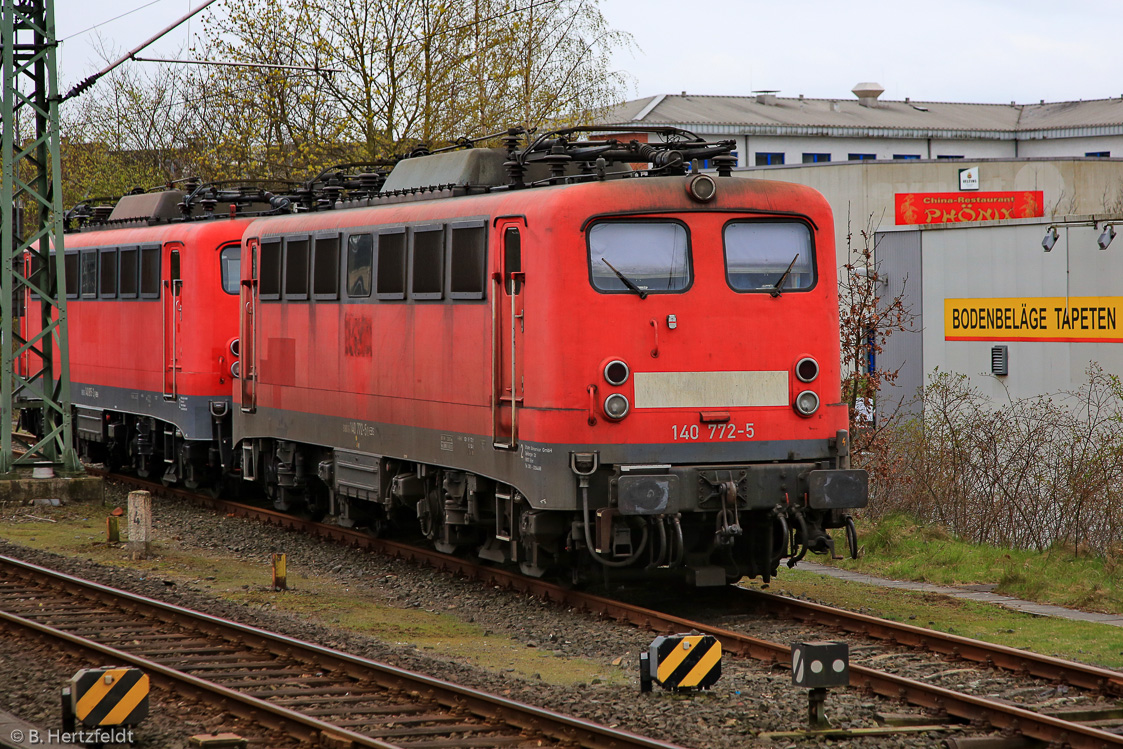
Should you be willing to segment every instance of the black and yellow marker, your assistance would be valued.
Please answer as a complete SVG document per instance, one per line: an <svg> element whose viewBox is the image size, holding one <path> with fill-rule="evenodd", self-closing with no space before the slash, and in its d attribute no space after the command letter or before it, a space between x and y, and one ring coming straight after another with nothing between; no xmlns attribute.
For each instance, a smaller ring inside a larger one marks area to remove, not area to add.
<svg viewBox="0 0 1123 749"><path fill-rule="evenodd" d="M652 642L647 653L640 655L641 691L650 691L652 682L658 683L666 690L708 689L721 677L721 644L713 635L680 634L658 637Z"/></svg>
<svg viewBox="0 0 1123 749"><path fill-rule="evenodd" d="M70 680L70 702L76 722L87 727L131 726L139 723L148 716L150 683L149 677L139 669L122 667L112 668L84 669L78 672Z"/></svg>

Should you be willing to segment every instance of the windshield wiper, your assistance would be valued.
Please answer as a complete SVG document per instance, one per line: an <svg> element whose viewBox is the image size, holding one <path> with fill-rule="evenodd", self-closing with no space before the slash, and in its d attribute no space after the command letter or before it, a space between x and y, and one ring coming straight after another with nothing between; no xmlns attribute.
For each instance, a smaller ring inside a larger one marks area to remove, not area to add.
<svg viewBox="0 0 1123 749"><path fill-rule="evenodd" d="M790 273L796 261L799 257L799 253L796 253L788 267L780 277L773 285L773 287L770 293L772 297L778 297L781 293L781 287Z"/></svg>
<svg viewBox="0 0 1123 749"><path fill-rule="evenodd" d="M643 290L630 279L617 269L603 257L602 260L615 274L627 288L639 295L640 299L645 299L648 294L647 292Z"/></svg>

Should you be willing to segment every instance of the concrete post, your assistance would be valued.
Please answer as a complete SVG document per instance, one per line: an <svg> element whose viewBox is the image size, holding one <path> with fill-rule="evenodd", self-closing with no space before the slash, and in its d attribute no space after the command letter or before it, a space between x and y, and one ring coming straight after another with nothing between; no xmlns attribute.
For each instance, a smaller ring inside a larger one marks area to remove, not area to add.
<svg viewBox="0 0 1123 749"><path fill-rule="evenodd" d="M147 559L150 553L150 544L152 536L151 511L151 497L148 491L134 491L129 493L127 502L129 538L128 547L132 561Z"/></svg>

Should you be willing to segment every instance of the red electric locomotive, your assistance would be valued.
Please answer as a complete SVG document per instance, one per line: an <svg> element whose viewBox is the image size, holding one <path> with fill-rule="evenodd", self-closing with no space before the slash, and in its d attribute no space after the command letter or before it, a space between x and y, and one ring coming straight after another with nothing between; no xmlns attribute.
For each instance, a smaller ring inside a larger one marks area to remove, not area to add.
<svg viewBox="0 0 1123 749"><path fill-rule="evenodd" d="M201 187L190 195L176 190L125 196L113 208L80 206L70 215L81 227L66 236L65 253L72 395L79 452L85 459L114 466L132 466L138 474L192 487L218 487L231 452L231 389L237 370L240 239L251 218L235 218L239 206L248 203L246 193L233 194L229 214L213 215L216 191ZM37 324L38 315L24 316L24 327Z"/></svg>
<svg viewBox="0 0 1123 749"><path fill-rule="evenodd" d="M807 551L834 551L828 528L844 528L854 550L848 510L866 505L866 473L849 469L846 408L841 404L835 249L830 208L820 194L803 186L731 177L731 143L709 143L675 130L659 145L615 138L578 141L570 129L520 147L512 133L505 149L468 149L403 160L375 198L339 202L334 210L258 219L245 231L241 270L242 377L235 397L234 440L241 443L244 479L260 481L279 508L302 504L375 529L408 520L441 548L519 564L528 575L561 570L617 577L678 571L697 585L719 585L746 575L769 579L786 557L792 565ZM699 172L700 159L712 159L717 175Z"/></svg>

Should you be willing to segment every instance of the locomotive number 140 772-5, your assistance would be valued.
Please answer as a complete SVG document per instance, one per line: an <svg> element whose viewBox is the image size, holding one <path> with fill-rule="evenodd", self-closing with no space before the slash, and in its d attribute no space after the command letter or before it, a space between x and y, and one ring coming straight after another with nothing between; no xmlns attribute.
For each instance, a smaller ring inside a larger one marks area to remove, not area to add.
<svg viewBox="0 0 1123 749"><path fill-rule="evenodd" d="M753 423L746 423L742 425L730 423L723 424L685 425L672 425L673 439L677 441L695 441L700 439L719 440L753 439L755 432Z"/></svg>

